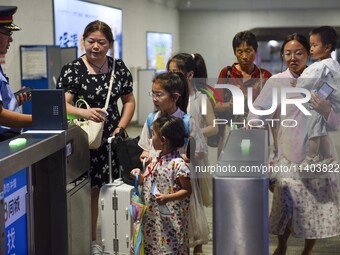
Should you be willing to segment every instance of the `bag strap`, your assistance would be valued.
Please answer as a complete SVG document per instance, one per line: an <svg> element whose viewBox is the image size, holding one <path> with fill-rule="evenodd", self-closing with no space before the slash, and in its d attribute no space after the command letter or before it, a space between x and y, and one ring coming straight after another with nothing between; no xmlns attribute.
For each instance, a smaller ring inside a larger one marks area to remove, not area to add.
<svg viewBox="0 0 340 255"><path fill-rule="evenodd" d="M261 91L263 87L263 75L262 70L263 69L259 68L260 76L260 87Z"/></svg>
<svg viewBox="0 0 340 255"><path fill-rule="evenodd" d="M227 72L225 78L231 78L232 68L232 66L227 66Z"/></svg>
<svg viewBox="0 0 340 255"><path fill-rule="evenodd" d="M226 66L227 70L226 74L225 79L230 79L231 77L232 70L232 66L227 66L227 68ZM229 92L227 90L224 94L224 96L223 100L226 102L227 102L230 96Z"/></svg>
<svg viewBox="0 0 340 255"><path fill-rule="evenodd" d="M108 93L106 99L104 107L105 111L107 109L109 104L110 98L111 93L113 84L116 77L114 71L115 73L115 59L113 59L113 68L111 72L109 83ZM85 105L87 109L91 108L87 102L83 98L80 98L76 101L75 105L76 107L81 108L82 105Z"/></svg>
<svg viewBox="0 0 340 255"><path fill-rule="evenodd" d="M189 124L190 122L190 118L193 117L189 114L187 114L185 113L182 118L183 120L185 129L188 136L189 138L190 136L190 128ZM185 138L185 144L188 144L189 140L188 138Z"/></svg>
<svg viewBox="0 0 340 255"><path fill-rule="evenodd" d="M90 107L88 103L83 98L79 98L76 102L75 105L76 107L81 108L82 105L85 105L88 110Z"/></svg>
<svg viewBox="0 0 340 255"><path fill-rule="evenodd" d="M115 76L115 60L113 57L113 69L112 67L111 75L109 83L108 93L107 95L105 104L104 109L106 110L108 107L111 95L112 87L114 81L116 77Z"/></svg>
<svg viewBox="0 0 340 255"><path fill-rule="evenodd" d="M190 134L190 130L189 123L190 119L192 116L188 114L184 114L183 116L183 120L185 128L186 131L189 136Z"/></svg>
<svg viewBox="0 0 340 255"><path fill-rule="evenodd" d="M149 132L150 137L152 137L152 125L155 118L157 111L150 113L149 114L147 118L147 124ZM189 114L185 113L182 118L184 123L185 129L187 134L190 136L190 128L189 124L190 122L190 118L193 117ZM185 144L189 143L188 142L188 140L186 137L185 139Z"/></svg>
<svg viewBox="0 0 340 255"><path fill-rule="evenodd" d="M150 113L149 112L147 119L147 124L149 132L150 137L152 137L152 124L155 118L157 112L155 111Z"/></svg>

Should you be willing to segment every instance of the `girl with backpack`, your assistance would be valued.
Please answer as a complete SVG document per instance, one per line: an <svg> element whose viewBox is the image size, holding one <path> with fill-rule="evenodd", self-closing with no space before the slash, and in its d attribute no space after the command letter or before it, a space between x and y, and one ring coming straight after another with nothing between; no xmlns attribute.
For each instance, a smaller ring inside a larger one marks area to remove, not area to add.
<svg viewBox="0 0 340 255"><path fill-rule="evenodd" d="M156 109L156 113L151 113L147 119L152 118L151 123L163 113L184 119L183 120L184 125L188 131L189 135L195 143L195 149L191 148L192 152L187 154L187 144L180 148L179 151L184 160L188 162L190 161L189 157L193 160L202 160L207 151L207 144L201 130L192 117L186 113L189 99L189 88L186 77L182 73L176 72L160 73L153 79L152 90L149 95L152 96L154 105ZM191 178L192 193L190 198L189 221L189 238L194 237L201 244L207 243L209 235L208 224L204 211L201 194L199 187L197 178ZM151 139L152 135L152 130L150 133L150 121L146 121L141 134L139 142L139 146L144 150L141 156L141 160L146 162L146 164L150 163L152 158L156 157L158 153L152 145ZM202 252L194 250L194 254L202 254Z"/></svg>

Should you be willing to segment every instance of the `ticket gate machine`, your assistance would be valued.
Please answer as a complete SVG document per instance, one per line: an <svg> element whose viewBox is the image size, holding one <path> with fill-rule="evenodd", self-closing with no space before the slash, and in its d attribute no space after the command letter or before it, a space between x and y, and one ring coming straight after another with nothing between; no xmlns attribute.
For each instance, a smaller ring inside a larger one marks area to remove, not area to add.
<svg viewBox="0 0 340 255"><path fill-rule="evenodd" d="M268 160L268 136L266 130L251 130L240 129L231 131L228 138L224 149L221 153L217 163L220 167L221 171L215 174L213 180L213 223L214 229L213 254L236 255L255 254L268 255L269 251L268 216L268 179L266 174L261 172L263 166L267 166Z"/></svg>

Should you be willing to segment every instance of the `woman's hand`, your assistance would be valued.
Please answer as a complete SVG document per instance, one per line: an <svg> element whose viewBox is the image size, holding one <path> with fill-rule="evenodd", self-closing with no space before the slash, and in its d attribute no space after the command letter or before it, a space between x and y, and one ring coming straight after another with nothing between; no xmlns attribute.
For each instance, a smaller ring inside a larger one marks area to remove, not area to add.
<svg viewBox="0 0 340 255"><path fill-rule="evenodd" d="M87 119L96 122L103 122L105 119L105 114L101 108L91 108L87 109L82 109L83 111L83 116Z"/></svg>
<svg viewBox="0 0 340 255"><path fill-rule="evenodd" d="M113 138L116 134L118 134L121 128L122 127L117 127L112 133Z"/></svg>
<svg viewBox="0 0 340 255"><path fill-rule="evenodd" d="M31 99L31 94L23 93L19 93L16 97L16 99L18 103L19 107L20 106ZM24 86L18 91L24 91L26 87Z"/></svg>
<svg viewBox="0 0 340 255"><path fill-rule="evenodd" d="M321 99L323 98L318 97L316 93L311 93L311 99L310 101L312 108L322 115L327 119L328 119L329 114L331 111L331 104L329 100Z"/></svg>

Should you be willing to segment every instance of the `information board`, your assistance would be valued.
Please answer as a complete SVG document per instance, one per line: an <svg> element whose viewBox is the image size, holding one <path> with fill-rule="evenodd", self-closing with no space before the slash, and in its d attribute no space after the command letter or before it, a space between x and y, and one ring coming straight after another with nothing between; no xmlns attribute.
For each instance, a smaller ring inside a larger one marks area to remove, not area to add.
<svg viewBox="0 0 340 255"><path fill-rule="evenodd" d="M27 228L27 210L26 204L27 186L26 169L24 169L5 179L4 180L4 218L5 224L6 246L6 255L28 255Z"/></svg>

